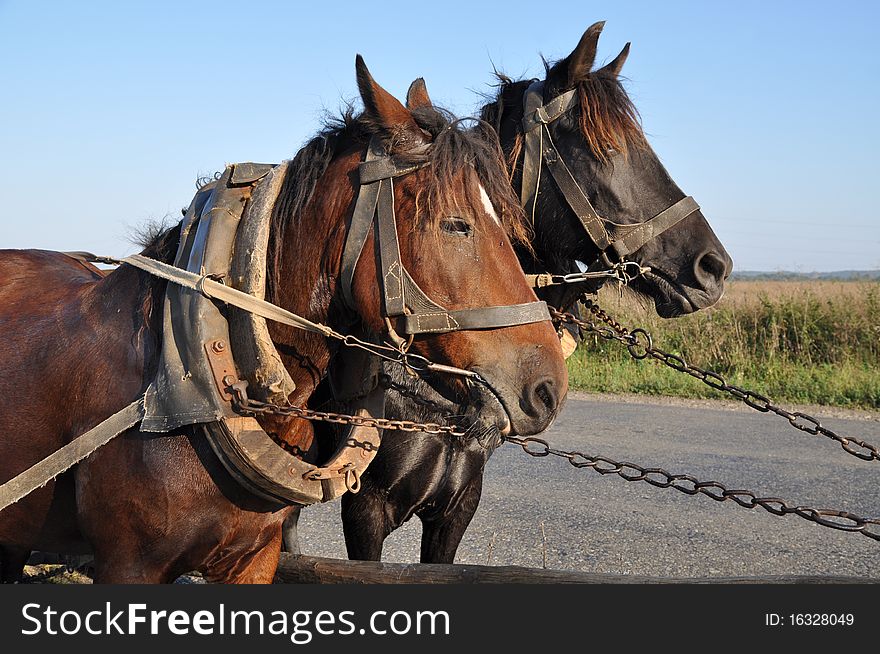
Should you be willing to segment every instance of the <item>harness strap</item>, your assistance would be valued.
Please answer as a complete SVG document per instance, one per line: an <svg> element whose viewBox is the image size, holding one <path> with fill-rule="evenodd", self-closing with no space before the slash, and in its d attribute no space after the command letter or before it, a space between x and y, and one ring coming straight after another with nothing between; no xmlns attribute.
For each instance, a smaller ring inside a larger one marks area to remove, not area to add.
<svg viewBox="0 0 880 654"><path fill-rule="evenodd" d="M623 260L625 256L634 252L658 235L676 224L701 208L692 196L686 196L654 217L642 223L635 225L622 236L613 240L610 247L617 255L619 260Z"/></svg>
<svg viewBox="0 0 880 654"><path fill-rule="evenodd" d="M144 397L142 396L129 405L73 440L47 457L0 486L0 511L13 504L44 485L90 455L115 437L139 423L144 415Z"/></svg>
<svg viewBox="0 0 880 654"><path fill-rule="evenodd" d="M372 157L368 156L366 160L360 164L359 171L360 183L363 185L382 180L405 175L419 169L425 165L423 162L407 162L399 157L393 156L384 157L380 152L381 158ZM374 150L372 142L370 151Z"/></svg>
<svg viewBox="0 0 880 654"><path fill-rule="evenodd" d="M382 277L383 301L385 315L389 317L399 316L406 313L407 304L405 295L403 278L404 270L401 258L394 205L393 177L378 182L380 189L377 209L376 224L376 231L378 242L380 264Z"/></svg>
<svg viewBox="0 0 880 654"><path fill-rule="evenodd" d="M458 310L443 310L436 312L416 313L403 316L405 334L441 333L460 330L475 330L522 325L551 319L546 303L541 301L521 304Z"/></svg>
<svg viewBox="0 0 880 654"><path fill-rule="evenodd" d="M200 292L206 296L218 300L268 319L329 337L334 335L333 330L324 325L313 322L266 301L206 277L151 258L135 254L115 262L128 264L145 271L157 277Z"/></svg>
<svg viewBox="0 0 880 654"><path fill-rule="evenodd" d="M609 222L603 219L594 208L556 148L547 125L541 127L544 135L544 148L539 157L546 163L551 175L571 208L592 240L600 250L605 250L612 244L612 238L605 226Z"/></svg>
<svg viewBox="0 0 880 654"><path fill-rule="evenodd" d="M354 210L350 222L341 260L340 283L344 302L352 309L355 305L352 293L353 277L362 252L373 225L373 218L376 212L379 195L381 180L361 176L361 185L358 193ZM377 160L383 161L384 153L378 143L371 140L362 167ZM367 183L366 179L372 180Z"/></svg>
<svg viewBox="0 0 880 654"><path fill-rule="evenodd" d="M531 95L536 96L529 99L522 122L523 132L527 133L542 125L552 123L575 105L577 92L573 89L562 94L543 105L543 82L533 82L527 90Z"/></svg>
<svg viewBox="0 0 880 654"><path fill-rule="evenodd" d="M560 155L554 143L548 126L575 105L577 97L575 90L569 91L543 105L543 82L538 81L531 84L526 91L524 98L524 116L522 123L524 134L524 154L521 193L521 201L533 222L542 165L545 161L551 174L574 212L595 244L602 250L607 248L611 241L603 221L589 201Z"/></svg>
<svg viewBox="0 0 880 654"><path fill-rule="evenodd" d="M115 259L111 257L98 257L86 252L64 253L86 261L98 261L112 265L128 264L159 278L197 291L209 298L215 299L273 321L342 341L347 346L363 350L381 358L404 365L410 370L440 372L475 379L481 379L477 373L452 366L434 363L416 354L401 353L397 348L362 340L352 335L343 335L326 325L313 322L268 302L213 280L208 276L202 276L141 255L132 255L123 259Z"/></svg>
<svg viewBox="0 0 880 654"><path fill-rule="evenodd" d="M660 234L699 209L694 199L688 195L647 221L631 225L618 224L601 217L592 205L560 154L553 141L549 125L573 107L577 99L576 90L566 92L543 105L543 82L537 81L528 86L524 98L524 116L522 120L524 143L522 178L520 195L522 204L533 221L542 166L545 162L551 175L571 208L596 246L602 251L602 259L609 264L606 250L612 250L620 261Z"/></svg>
<svg viewBox="0 0 880 654"><path fill-rule="evenodd" d="M431 300L410 275L402 264L394 205L394 178L412 172L426 164L410 163L386 154L377 140L371 140L364 161L360 165L360 188L343 250L340 279L344 301L351 307L355 306L352 291L353 279L356 267L374 223L381 278L384 317L401 320L403 334L409 335L513 326L551 319L545 302L540 301L506 307L485 307L450 311Z"/></svg>

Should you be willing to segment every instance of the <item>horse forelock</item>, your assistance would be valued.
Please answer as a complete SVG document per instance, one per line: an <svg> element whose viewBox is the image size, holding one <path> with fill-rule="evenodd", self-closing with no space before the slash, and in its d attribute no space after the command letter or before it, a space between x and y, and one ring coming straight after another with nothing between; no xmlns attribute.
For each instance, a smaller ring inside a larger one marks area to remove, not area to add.
<svg viewBox="0 0 880 654"><path fill-rule="evenodd" d="M486 121L474 119L459 120L440 109L429 107L415 110L413 114L418 124L433 136L432 144L427 154L428 173L422 177L425 186L421 191L415 221L434 233L439 233L439 224L443 219L463 210L469 210L472 215L485 210L483 195L487 196L500 223L512 241L528 246L531 239L530 227L510 185L503 153L495 130ZM463 171L474 170L477 184L468 183Z"/></svg>
<svg viewBox="0 0 880 654"><path fill-rule="evenodd" d="M638 111L626 92L620 80L601 74L592 73L578 84L578 91L580 110L579 123L580 130L597 159L606 162L614 149L624 155L631 149L643 149L648 146L642 127Z"/></svg>

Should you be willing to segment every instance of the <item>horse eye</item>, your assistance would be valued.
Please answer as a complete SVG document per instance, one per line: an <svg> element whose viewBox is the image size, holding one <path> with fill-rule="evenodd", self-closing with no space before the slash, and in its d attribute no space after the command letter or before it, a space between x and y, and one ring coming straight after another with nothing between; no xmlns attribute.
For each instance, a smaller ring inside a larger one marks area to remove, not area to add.
<svg viewBox="0 0 880 654"><path fill-rule="evenodd" d="M441 220L441 228L445 233L456 236L469 236L472 232L472 226L464 219L456 217L452 217Z"/></svg>

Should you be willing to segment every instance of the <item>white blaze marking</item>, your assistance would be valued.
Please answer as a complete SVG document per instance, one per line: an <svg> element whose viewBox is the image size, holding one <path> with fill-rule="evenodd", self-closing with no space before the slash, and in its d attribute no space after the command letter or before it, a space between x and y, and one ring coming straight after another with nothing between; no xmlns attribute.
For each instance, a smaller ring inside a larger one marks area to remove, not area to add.
<svg viewBox="0 0 880 654"><path fill-rule="evenodd" d="M479 184L480 195L484 208L487 214L491 216L496 223L500 226L501 224L500 220L494 208L490 199L483 186Z"/></svg>

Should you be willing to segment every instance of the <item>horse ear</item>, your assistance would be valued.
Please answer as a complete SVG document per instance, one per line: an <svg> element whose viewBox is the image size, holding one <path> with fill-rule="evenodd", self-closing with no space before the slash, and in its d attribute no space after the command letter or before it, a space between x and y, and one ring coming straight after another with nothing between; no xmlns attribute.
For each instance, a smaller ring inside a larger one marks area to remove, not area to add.
<svg viewBox="0 0 880 654"><path fill-rule="evenodd" d="M432 102L428 94L424 78L420 77L412 82L407 93L406 106L408 110L414 110L433 106Z"/></svg>
<svg viewBox="0 0 880 654"><path fill-rule="evenodd" d="M619 74L629 54L631 43L628 42L614 60L610 62L597 71L597 74L600 74L616 78Z"/></svg>
<svg viewBox="0 0 880 654"><path fill-rule="evenodd" d="M404 141L412 138L412 134L421 136L421 131L410 112L393 96L375 82L361 56L357 54L356 61L356 73L358 86L367 117L372 121L384 132L395 141Z"/></svg>
<svg viewBox="0 0 880 654"><path fill-rule="evenodd" d="M577 46L570 55L556 64L548 74L548 78L557 88L569 89L573 88L589 74L595 60L599 38L606 21L600 21L590 26L583 34Z"/></svg>

